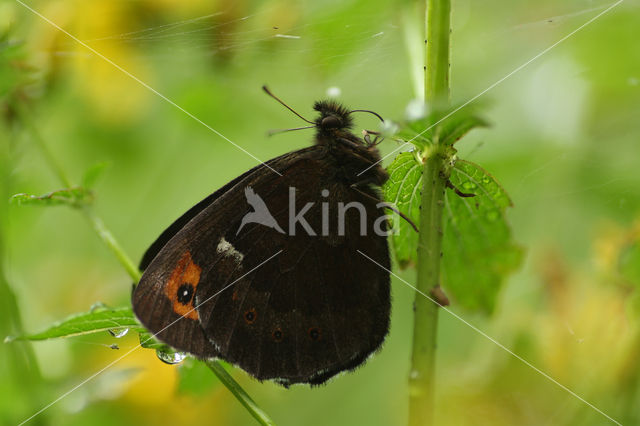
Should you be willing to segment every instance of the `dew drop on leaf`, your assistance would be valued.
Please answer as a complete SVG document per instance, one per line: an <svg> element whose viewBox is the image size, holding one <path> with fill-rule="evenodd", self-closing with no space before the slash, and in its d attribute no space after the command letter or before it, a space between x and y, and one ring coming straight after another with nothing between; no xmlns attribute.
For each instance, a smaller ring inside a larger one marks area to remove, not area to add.
<svg viewBox="0 0 640 426"><path fill-rule="evenodd" d="M474 183L470 181L467 181L462 184L463 188L469 190L477 188L477 185Z"/></svg>
<svg viewBox="0 0 640 426"><path fill-rule="evenodd" d="M108 330L111 335L116 338L121 338L128 334L129 329L128 328L124 328L122 329Z"/></svg>
<svg viewBox="0 0 640 426"><path fill-rule="evenodd" d="M108 309L108 307L105 303L101 302L97 302L93 304L92 304L90 308L89 312L93 313L94 312L105 309Z"/></svg>
<svg viewBox="0 0 640 426"><path fill-rule="evenodd" d="M181 352L167 352L159 350L156 350L156 354L159 359L164 362L171 365L180 363L185 359L187 355Z"/></svg>

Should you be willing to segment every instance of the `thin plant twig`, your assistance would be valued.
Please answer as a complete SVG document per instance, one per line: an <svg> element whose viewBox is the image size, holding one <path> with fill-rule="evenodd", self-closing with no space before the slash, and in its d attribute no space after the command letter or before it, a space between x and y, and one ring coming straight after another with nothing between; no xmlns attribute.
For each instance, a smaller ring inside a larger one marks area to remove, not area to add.
<svg viewBox="0 0 640 426"><path fill-rule="evenodd" d="M276 425L268 416L253 400L222 366L219 362L211 361L205 361L205 363L218 378L236 398L259 423L263 425Z"/></svg>

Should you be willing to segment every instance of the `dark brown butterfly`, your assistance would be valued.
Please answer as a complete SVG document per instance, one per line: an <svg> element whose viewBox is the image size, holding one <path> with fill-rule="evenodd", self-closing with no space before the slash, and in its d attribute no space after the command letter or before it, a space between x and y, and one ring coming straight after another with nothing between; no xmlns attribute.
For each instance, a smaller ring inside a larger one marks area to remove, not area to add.
<svg viewBox="0 0 640 426"><path fill-rule="evenodd" d="M219 358L237 366L259 380L273 380L285 386L296 383L321 384L339 372L356 368L380 347L388 331L390 315L390 274L357 252L361 252L389 270L390 264L386 235L379 233L387 227L381 208L379 188L389 177L379 163L379 152L369 137L361 138L351 132L353 113L334 101L320 101L313 106L319 115L312 125L316 130L315 145L279 156L244 173L194 206L162 233L146 252L140 266L144 273L133 294L133 309L140 322L166 344L200 358ZM342 226L336 212L344 215Z"/></svg>

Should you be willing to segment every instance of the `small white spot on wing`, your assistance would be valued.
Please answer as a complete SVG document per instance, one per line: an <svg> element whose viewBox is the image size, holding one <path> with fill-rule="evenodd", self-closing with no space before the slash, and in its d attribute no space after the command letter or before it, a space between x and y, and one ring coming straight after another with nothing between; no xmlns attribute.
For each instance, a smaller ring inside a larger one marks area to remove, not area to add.
<svg viewBox="0 0 640 426"><path fill-rule="evenodd" d="M240 264L245 256L242 253L235 249L235 247L230 243L223 237L222 237L219 242L217 246L217 252L223 254L228 257L233 257L236 263Z"/></svg>

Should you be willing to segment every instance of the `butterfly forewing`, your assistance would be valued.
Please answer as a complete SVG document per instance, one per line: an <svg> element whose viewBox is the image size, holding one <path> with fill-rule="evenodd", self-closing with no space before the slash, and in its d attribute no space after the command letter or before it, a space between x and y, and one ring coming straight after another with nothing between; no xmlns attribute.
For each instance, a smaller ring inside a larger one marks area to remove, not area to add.
<svg viewBox="0 0 640 426"><path fill-rule="evenodd" d="M238 265L216 249L220 237L235 221L239 222L241 217L249 208L243 198L242 191L236 192L232 190L244 182L259 180L263 177L275 176L266 165L260 165L237 178L196 205L165 230L146 252L140 266L145 271L132 296L132 303L134 312L140 321L159 339L178 349L205 358L219 355L216 348L205 335L196 309L196 293L202 282L203 266L206 271L214 269L221 273ZM293 152L274 159L266 164L270 167L286 168L292 162ZM191 299L185 303L184 290L189 291L188 284L193 286ZM192 282L195 275L196 267L200 269L200 279L198 283ZM187 256L191 266L187 271L183 271ZM213 209L214 215L202 214L206 208ZM240 203L233 207L233 202ZM306 152L309 148L299 152Z"/></svg>

